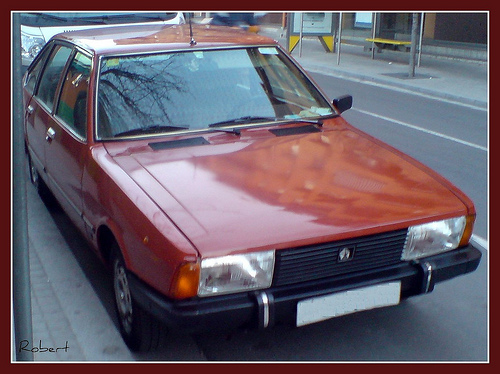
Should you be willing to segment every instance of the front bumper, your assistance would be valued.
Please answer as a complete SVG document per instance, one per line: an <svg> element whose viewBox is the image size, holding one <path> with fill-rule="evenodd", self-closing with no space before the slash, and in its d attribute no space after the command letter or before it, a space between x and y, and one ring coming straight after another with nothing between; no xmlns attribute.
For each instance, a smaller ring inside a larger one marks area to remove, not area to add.
<svg viewBox="0 0 500 374"><path fill-rule="evenodd" d="M193 333L206 331L242 328L267 328L279 323L295 324L297 315L297 302L307 299L324 296L348 290L397 281L401 281L401 299L432 291L435 284L476 270L480 262L481 252L471 245L452 251L422 259L418 262L402 263L395 266L322 280L279 287L273 287L259 291L185 300L170 300L148 286L131 274L129 281L133 297L143 308L163 322L170 329Z"/></svg>

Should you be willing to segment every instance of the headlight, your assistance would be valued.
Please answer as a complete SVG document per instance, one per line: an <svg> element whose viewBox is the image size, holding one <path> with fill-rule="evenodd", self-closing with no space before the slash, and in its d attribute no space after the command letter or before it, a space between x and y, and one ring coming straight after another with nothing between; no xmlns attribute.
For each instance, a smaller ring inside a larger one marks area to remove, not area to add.
<svg viewBox="0 0 500 374"><path fill-rule="evenodd" d="M448 251L456 248L460 245L465 245L469 240L474 220L474 216L462 217L458 217L409 227L406 241L402 256L402 260L408 261Z"/></svg>
<svg viewBox="0 0 500 374"><path fill-rule="evenodd" d="M25 32L21 32L21 50L22 58L26 60L30 63L36 56L38 54L45 44L45 40L42 35L32 35Z"/></svg>
<svg viewBox="0 0 500 374"><path fill-rule="evenodd" d="M198 290L198 296L207 296L245 291L270 287L272 282L274 266L274 251L266 251L247 254L225 256L221 257L203 259L201 263L200 280Z"/></svg>

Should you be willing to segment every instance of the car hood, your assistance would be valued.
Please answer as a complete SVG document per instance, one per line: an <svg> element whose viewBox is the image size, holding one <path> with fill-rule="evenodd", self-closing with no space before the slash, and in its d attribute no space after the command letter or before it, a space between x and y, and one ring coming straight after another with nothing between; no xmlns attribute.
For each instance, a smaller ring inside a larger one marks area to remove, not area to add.
<svg viewBox="0 0 500 374"><path fill-rule="evenodd" d="M321 132L293 135L277 136L265 129L243 130L241 136L218 133L177 140L173 148L168 144L172 141L156 140L133 146L116 143L106 147L114 159L175 223L203 256L214 256L250 250L281 248L339 239L356 235L366 235L385 230L399 229L425 220L443 218L467 213L467 208L454 192L455 188L420 164L378 141L348 126L324 126Z"/></svg>

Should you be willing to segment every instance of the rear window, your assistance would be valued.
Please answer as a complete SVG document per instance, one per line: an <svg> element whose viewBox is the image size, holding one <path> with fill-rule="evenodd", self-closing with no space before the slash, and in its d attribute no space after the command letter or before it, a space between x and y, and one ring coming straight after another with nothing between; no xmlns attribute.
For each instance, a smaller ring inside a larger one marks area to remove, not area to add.
<svg viewBox="0 0 500 374"><path fill-rule="evenodd" d="M52 109L54 103L56 90L58 86L63 70L72 51L72 49L66 46L56 45L53 50L50 58L43 72L37 94L39 100L45 104L48 109Z"/></svg>

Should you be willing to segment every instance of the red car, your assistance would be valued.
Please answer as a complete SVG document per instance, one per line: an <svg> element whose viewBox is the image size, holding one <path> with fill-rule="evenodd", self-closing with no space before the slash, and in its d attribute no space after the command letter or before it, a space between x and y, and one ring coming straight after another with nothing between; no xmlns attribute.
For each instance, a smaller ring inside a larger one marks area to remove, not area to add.
<svg viewBox="0 0 500 374"><path fill-rule="evenodd" d="M24 79L25 131L31 179L42 195L50 191L112 271L117 308L122 335L132 350L153 349L163 328L191 332L216 328L269 327L281 322L300 326L356 311L398 304L402 298L432 291L436 283L476 270L482 254L469 243L475 218L474 203L451 183L415 160L348 124L340 114L352 106L352 97L347 95L331 101L297 64L274 40L237 29L211 25L121 27L63 33L51 39L28 69Z"/></svg>

